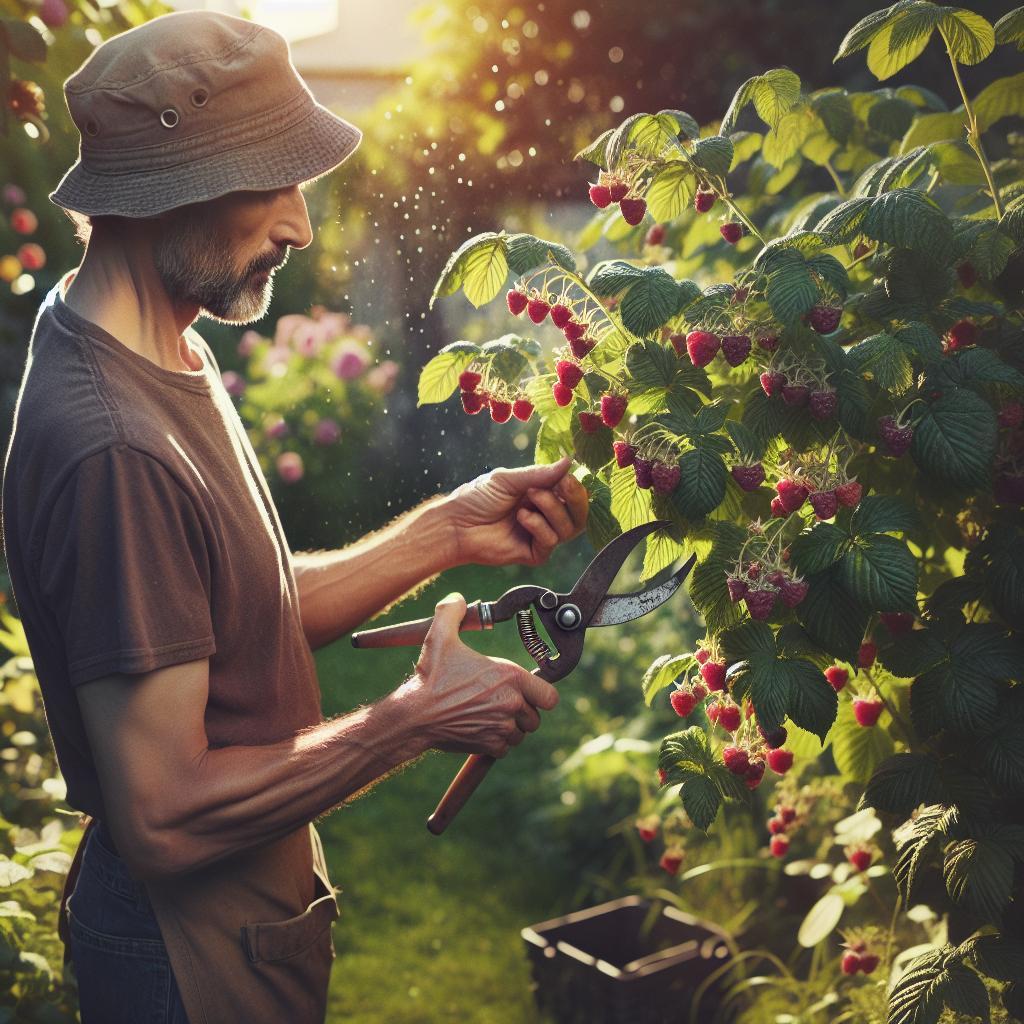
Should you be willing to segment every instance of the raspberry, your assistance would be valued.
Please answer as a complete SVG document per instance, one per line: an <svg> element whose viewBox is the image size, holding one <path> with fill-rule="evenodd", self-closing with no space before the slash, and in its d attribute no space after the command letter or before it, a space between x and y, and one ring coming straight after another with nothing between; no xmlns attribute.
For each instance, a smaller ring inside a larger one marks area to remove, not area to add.
<svg viewBox="0 0 1024 1024"><path fill-rule="evenodd" d="M648 489L652 487L653 483L653 462L636 454L633 465L637 487L643 489Z"/></svg>
<svg viewBox="0 0 1024 1024"><path fill-rule="evenodd" d="M569 342L581 339L586 333L588 328L586 324L575 320L570 320L562 329L564 335Z"/></svg>
<svg viewBox="0 0 1024 1024"><path fill-rule="evenodd" d="M726 767L731 773L738 775L745 775L750 766L750 764L746 750L733 746L729 746L723 749L723 760Z"/></svg>
<svg viewBox="0 0 1024 1024"><path fill-rule="evenodd" d="M866 954L860 956L860 970L865 974L871 974L877 967L880 961L879 955L874 954Z"/></svg>
<svg viewBox="0 0 1024 1024"><path fill-rule="evenodd" d="M838 497L835 490L813 492L808 497L818 520L826 520L831 519L836 515L839 506Z"/></svg>
<svg viewBox="0 0 1024 1024"><path fill-rule="evenodd" d="M470 415L474 415L478 413L482 410L484 403L484 397L480 393L465 391L460 394L463 410Z"/></svg>
<svg viewBox="0 0 1024 1024"><path fill-rule="evenodd" d="M729 576L727 579L727 587L730 599L733 603L737 603L747 595L749 588L747 582L737 577Z"/></svg>
<svg viewBox="0 0 1024 1024"><path fill-rule="evenodd" d="M792 766L794 757L792 752L784 749L770 749L767 755L767 763L769 768L775 773L781 775L785 774Z"/></svg>
<svg viewBox="0 0 1024 1024"><path fill-rule="evenodd" d="M584 336L570 341L569 346L572 353L577 359L582 359L594 348L597 341L584 335Z"/></svg>
<svg viewBox="0 0 1024 1024"><path fill-rule="evenodd" d="M695 697L698 702L702 701L707 697L708 693L707 688L702 681L698 680L692 684L692 691Z"/></svg>
<svg viewBox="0 0 1024 1024"><path fill-rule="evenodd" d="M720 226L720 233L723 239L729 244L734 245L743 237L743 227L741 223L737 222L728 222Z"/></svg>
<svg viewBox="0 0 1024 1024"><path fill-rule="evenodd" d="M481 374L467 370L460 374L458 381L459 387L461 391L470 392L475 391L482 379Z"/></svg>
<svg viewBox="0 0 1024 1024"><path fill-rule="evenodd" d="M786 384L781 387L783 401L787 404L793 406L801 407L808 404L810 394L810 390L806 385L798 384Z"/></svg>
<svg viewBox="0 0 1024 1024"><path fill-rule="evenodd" d="M669 335L669 339L678 357L681 359L686 352L686 335L676 332Z"/></svg>
<svg viewBox="0 0 1024 1024"><path fill-rule="evenodd" d="M809 496L809 490L807 486L792 479L785 478L776 483L776 490L784 508L787 513L792 513L798 510Z"/></svg>
<svg viewBox="0 0 1024 1024"><path fill-rule="evenodd" d="M699 671L702 678L707 685L709 690L713 692L717 692L725 689L726 669L725 662L709 661L702 664Z"/></svg>
<svg viewBox="0 0 1024 1024"><path fill-rule="evenodd" d="M508 421L512 413L512 403L501 400L496 400L492 398L490 402L490 413L493 421L500 423L504 423Z"/></svg>
<svg viewBox="0 0 1024 1024"><path fill-rule="evenodd" d="M837 693L843 689L849 680L849 671L840 666L835 665L825 669L824 674L827 681Z"/></svg>
<svg viewBox="0 0 1024 1024"><path fill-rule="evenodd" d="M669 494L675 490L681 480L681 469L677 462L670 464L655 460L652 467L652 487L659 494Z"/></svg>
<svg viewBox="0 0 1024 1024"><path fill-rule="evenodd" d="M751 350L751 338L746 335L727 335L722 338L721 347L724 358L729 365L735 367L741 365L747 358Z"/></svg>
<svg viewBox="0 0 1024 1024"><path fill-rule="evenodd" d="M779 596L783 604L789 608L794 608L804 600L809 590L809 583L802 579L800 580L787 580L781 585Z"/></svg>
<svg viewBox="0 0 1024 1024"><path fill-rule="evenodd" d="M765 481L765 473L763 465L759 462L747 465L739 465L731 467L731 475L743 491L750 492L755 490Z"/></svg>
<svg viewBox="0 0 1024 1024"><path fill-rule="evenodd" d="M534 410L534 404L525 398L519 398L514 401L512 407L512 413L514 417L521 421L525 422L530 419Z"/></svg>
<svg viewBox="0 0 1024 1024"><path fill-rule="evenodd" d="M817 305L812 308L807 316L808 321L813 330L820 334L827 335L835 331L839 324L842 316L842 307Z"/></svg>
<svg viewBox="0 0 1024 1024"><path fill-rule="evenodd" d="M957 265L956 272L961 285L966 289L970 288L976 283L978 276L976 271L972 264L967 260Z"/></svg>
<svg viewBox="0 0 1024 1024"><path fill-rule="evenodd" d="M610 198L612 202L619 203L623 200L628 193L629 189L628 185L624 182L620 181L615 181L609 187Z"/></svg>
<svg viewBox="0 0 1024 1024"><path fill-rule="evenodd" d="M740 709L736 704L723 706L718 717L718 724L726 731L730 733L735 733L739 728L741 723L742 717Z"/></svg>
<svg viewBox="0 0 1024 1024"><path fill-rule="evenodd" d="M879 618L892 635L899 635L907 633L913 629L914 617L908 613L894 612L896 613L880 613Z"/></svg>
<svg viewBox="0 0 1024 1024"><path fill-rule="evenodd" d="M556 404L561 407L567 406L573 401L574 395L573 390L559 381L556 381L553 385L552 391Z"/></svg>
<svg viewBox="0 0 1024 1024"><path fill-rule="evenodd" d="M872 727L877 723L884 706L881 700L855 699L853 703L853 709L856 720L861 727Z"/></svg>
<svg viewBox="0 0 1024 1024"><path fill-rule="evenodd" d="M780 569L769 572L765 577L765 581L780 589L787 579L785 572Z"/></svg>
<svg viewBox="0 0 1024 1024"><path fill-rule="evenodd" d="M618 467L623 468L633 465L636 457L636 450L633 445L625 441L619 440L613 441L613 449Z"/></svg>
<svg viewBox="0 0 1024 1024"><path fill-rule="evenodd" d="M946 336L948 350L955 351L976 344L977 340L977 327L971 320L960 320L953 324L949 329Z"/></svg>
<svg viewBox="0 0 1024 1024"><path fill-rule="evenodd" d="M665 228L663 224L658 223L653 225L648 231L645 240L646 245L656 246L661 245L665 237Z"/></svg>
<svg viewBox="0 0 1024 1024"><path fill-rule="evenodd" d="M774 352L778 348L779 340L778 335L771 333L767 334L759 334L756 339L759 347L765 351L770 352Z"/></svg>
<svg viewBox="0 0 1024 1024"><path fill-rule="evenodd" d="M765 741L767 747L772 750L780 748L784 745L788 736L787 730L782 726L768 733L758 725L759 731Z"/></svg>
<svg viewBox="0 0 1024 1024"><path fill-rule="evenodd" d="M689 333L686 338L686 345L688 354L693 365L697 367L702 367L710 363L720 348L721 342L717 335L706 331L696 330Z"/></svg>
<svg viewBox="0 0 1024 1024"><path fill-rule="evenodd" d="M782 834L778 834L771 837L769 848L772 856L777 858L781 858L785 856L789 849L790 841L788 837Z"/></svg>
<svg viewBox="0 0 1024 1024"><path fill-rule="evenodd" d="M797 814L795 809L790 806L783 806L778 809L778 815L787 825L795 821Z"/></svg>
<svg viewBox="0 0 1024 1024"><path fill-rule="evenodd" d="M559 360L556 365L556 372L559 382L568 388L575 389L582 379L584 374L583 370L578 364L565 360Z"/></svg>
<svg viewBox="0 0 1024 1024"><path fill-rule="evenodd" d="M844 975L854 975L861 967L861 957L855 952L851 951L847 951L843 956L841 960L841 970Z"/></svg>
<svg viewBox="0 0 1024 1024"><path fill-rule="evenodd" d="M761 782L765 773L765 761L758 758L758 760L751 762L745 774L745 783L748 789L752 790L756 788Z"/></svg>
<svg viewBox="0 0 1024 1024"><path fill-rule="evenodd" d="M667 772L663 769L659 767L658 772L658 778L661 785L665 784L667 780Z"/></svg>
<svg viewBox="0 0 1024 1024"><path fill-rule="evenodd" d="M686 717L692 712L696 705L697 701L692 693L682 689L676 689L670 695L670 702L673 709L679 717Z"/></svg>
<svg viewBox="0 0 1024 1024"><path fill-rule="evenodd" d="M779 816L774 816L768 820L767 826L771 835L783 834L786 826L784 821Z"/></svg>
<svg viewBox="0 0 1024 1024"><path fill-rule="evenodd" d="M628 401L626 396L622 394L606 394L601 396L600 404L601 410L601 417L606 426L613 428L620 423L627 407Z"/></svg>
<svg viewBox="0 0 1024 1024"><path fill-rule="evenodd" d="M539 298L528 299L527 312L529 317L533 323L538 324L542 323L547 316L551 307L546 300Z"/></svg>
<svg viewBox="0 0 1024 1024"><path fill-rule="evenodd" d="M716 192L710 191L699 190L695 193L694 202L694 209L699 213L708 213L714 205L717 198Z"/></svg>
<svg viewBox="0 0 1024 1024"><path fill-rule="evenodd" d="M638 225L644 218L647 207L646 201L641 198L629 198L623 199L620 203L620 211L623 218L626 223L632 226Z"/></svg>
<svg viewBox="0 0 1024 1024"><path fill-rule="evenodd" d="M862 485L855 481L850 481L835 488L835 491L839 504L846 507L856 507L859 503L861 499L863 491Z"/></svg>
<svg viewBox="0 0 1024 1024"><path fill-rule="evenodd" d="M677 874L683 859L683 852L673 851L665 851L660 858L659 865L665 871L673 875Z"/></svg>
<svg viewBox="0 0 1024 1024"><path fill-rule="evenodd" d="M757 580L761 575L762 570L760 564L756 562L752 562L747 569L747 577L752 580Z"/></svg>
<svg viewBox="0 0 1024 1024"><path fill-rule="evenodd" d="M866 669L873 665L877 655L877 647L872 641L865 641L860 645L857 658L857 667Z"/></svg>
<svg viewBox="0 0 1024 1024"><path fill-rule="evenodd" d="M1003 406L999 411L997 418L1000 427L1009 428L1015 428L1021 426L1024 421L1024 405L1018 402L1010 402Z"/></svg>
<svg viewBox="0 0 1024 1024"><path fill-rule="evenodd" d="M862 240L857 243L853 251L853 256L855 260L860 259L867 255L871 250L869 245Z"/></svg>
<svg viewBox="0 0 1024 1024"><path fill-rule="evenodd" d="M731 298L731 303L735 305L745 302L749 294L749 288L745 286L735 289Z"/></svg>
<svg viewBox="0 0 1024 1024"><path fill-rule="evenodd" d="M865 872L872 863L872 854L870 850L864 847L856 847L849 852L848 857L849 863L859 872Z"/></svg>
<svg viewBox="0 0 1024 1024"><path fill-rule="evenodd" d="M809 410L812 417L820 422L830 419L835 413L838 401L836 392L831 390L812 391L809 397Z"/></svg>
<svg viewBox="0 0 1024 1024"><path fill-rule="evenodd" d="M657 837L658 831L657 827L648 824L646 820L643 822L637 821L637 828L639 836L645 843L651 842Z"/></svg>
<svg viewBox="0 0 1024 1024"><path fill-rule="evenodd" d="M694 652L694 657L700 666L704 664L710 659L710 652L704 648L699 648Z"/></svg>
<svg viewBox="0 0 1024 1024"><path fill-rule="evenodd" d="M603 209L609 206L612 200L609 188L601 185L592 185L589 189L589 197L591 202L598 208Z"/></svg>
<svg viewBox="0 0 1024 1024"><path fill-rule="evenodd" d="M887 415L880 418L877 425L880 437L884 443L886 454L896 457L900 457L904 455L911 445L913 434L913 429L910 425L900 426L892 415Z"/></svg>
<svg viewBox="0 0 1024 1024"><path fill-rule="evenodd" d="M580 424L584 432L590 434L596 433L602 425L600 414L590 411L582 411L578 414Z"/></svg>
<svg viewBox="0 0 1024 1024"><path fill-rule="evenodd" d="M514 315L519 316L527 307L529 300L527 296L524 292L516 290L510 290L507 294L506 298L509 311Z"/></svg>
<svg viewBox="0 0 1024 1024"><path fill-rule="evenodd" d="M775 591L761 590L751 590L746 596L746 603L747 609L752 619L763 621L769 617L775 604L776 596Z"/></svg>
<svg viewBox="0 0 1024 1024"><path fill-rule="evenodd" d="M770 510L773 517L779 517L784 518L789 515L785 508L781 498L777 496L771 499L770 506Z"/></svg>
<svg viewBox="0 0 1024 1024"><path fill-rule="evenodd" d="M707 707L706 712L709 721L717 724L723 705L716 702Z"/></svg>
<svg viewBox="0 0 1024 1024"><path fill-rule="evenodd" d="M786 384L787 379L784 373L776 371L766 371L760 374L760 381L762 389L767 397L771 397L782 389Z"/></svg>
<svg viewBox="0 0 1024 1024"><path fill-rule="evenodd" d="M563 303L558 303L551 307L550 316L552 323L560 330L564 329L572 318L572 310Z"/></svg>

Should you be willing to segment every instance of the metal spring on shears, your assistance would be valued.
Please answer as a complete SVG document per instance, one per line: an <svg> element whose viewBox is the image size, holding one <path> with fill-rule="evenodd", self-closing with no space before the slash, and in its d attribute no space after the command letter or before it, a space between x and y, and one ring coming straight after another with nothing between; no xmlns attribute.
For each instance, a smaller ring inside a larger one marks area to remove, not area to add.
<svg viewBox="0 0 1024 1024"><path fill-rule="evenodd" d="M521 639L531 656L539 665L551 658L551 650L539 634L534 623L532 611L529 607L516 612L517 624Z"/></svg>

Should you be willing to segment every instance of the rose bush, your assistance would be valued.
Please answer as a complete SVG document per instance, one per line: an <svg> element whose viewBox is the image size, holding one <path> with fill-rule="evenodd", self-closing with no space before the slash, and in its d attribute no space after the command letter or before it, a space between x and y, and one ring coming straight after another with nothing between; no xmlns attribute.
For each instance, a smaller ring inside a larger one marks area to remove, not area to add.
<svg viewBox="0 0 1024 1024"><path fill-rule="evenodd" d="M604 239L630 258L603 259L587 269L568 247L521 233L487 232L468 239L445 265L431 301L461 290L476 307L503 295L510 314L538 326L479 345L459 340L440 351L420 373L420 404L459 396L466 413L538 421L535 448L540 461L572 453L591 496L589 535L595 546L652 518L667 522L646 544L643 578L696 551L689 592L708 632L696 651L665 651L642 679L645 701L669 700L688 726L662 739L658 769L663 794L705 833L726 803L758 805L772 782L762 860L830 883L806 916L787 966L776 954L789 940L776 934L770 952L785 986L733 977L751 1020L800 1017L926 1024L944 1013L988 1019L991 1003L1024 1020L1024 918L1020 913L1024 828L1024 530L1024 331L1021 316L1024 204L1019 137L992 129L1020 111L1024 74L998 79L969 96L959 66L978 64L999 45L1024 48L1024 8L992 24L972 11L904 0L857 23L842 42L837 59L865 50L869 69L883 82L914 60L929 43L945 46L960 104L952 109L930 90L905 84L856 93L835 87L809 91L788 68L773 69L742 84L720 123L701 126L683 110L633 114L576 155L598 169L588 197L599 210L576 243L582 252ZM664 871L677 874L686 833L678 828L658 851ZM655 844L661 819L641 806L641 839Z"/></svg>

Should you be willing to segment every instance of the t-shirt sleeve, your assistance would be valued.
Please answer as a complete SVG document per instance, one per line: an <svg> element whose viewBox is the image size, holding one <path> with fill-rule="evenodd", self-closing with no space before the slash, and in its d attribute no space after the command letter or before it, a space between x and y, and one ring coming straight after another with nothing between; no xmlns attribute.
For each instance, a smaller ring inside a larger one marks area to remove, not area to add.
<svg viewBox="0 0 1024 1024"><path fill-rule="evenodd" d="M112 673L139 673L208 656L216 652L212 623L210 558L201 519L189 494L158 459L127 445L115 445L82 459L63 486L53 506L38 555L40 592L63 637L71 686Z"/></svg>

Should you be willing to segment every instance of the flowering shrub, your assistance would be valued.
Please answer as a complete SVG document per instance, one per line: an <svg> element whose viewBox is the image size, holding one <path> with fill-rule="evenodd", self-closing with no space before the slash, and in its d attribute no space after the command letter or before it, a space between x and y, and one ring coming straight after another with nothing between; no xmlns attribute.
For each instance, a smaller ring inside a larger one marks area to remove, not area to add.
<svg viewBox="0 0 1024 1024"><path fill-rule="evenodd" d="M827 1012L828 1018L927 1024L944 1011L988 1019L991 988L1015 1018L1024 1020L1024 936L1020 909L1024 830L1024 644L1024 404L1020 271L1024 261L1024 187L1015 141L990 130L1019 109L1024 75L995 80L971 98L958 67L981 62L999 44L1024 48L1024 8L992 25L974 12L914 0L868 15L848 33L836 59L867 49L868 66L881 81L892 77L936 38L945 47L962 104L951 110L931 91L912 86L808 91L788 68L773 69L742 84L721 122L703 127L682 110L634 114L576 155L598 167L588 198L600 210L578 241L582 251L604 238L640 256L599 261L584 275L569 248L528 235L487 231L451 254L433 299L461 291L477 307L502 293L510 313L537 326L537 338L516 331L480 346L458 341L439 352L421 371L420 403L444 401L457 391L468 414L537 419L536 458L573 454L591 497L589 536L598 547L624 530L657 518L667 524L647 540L643 578L696 551L689 593L708 630L696 652L665 651L642 679L645 700L666 699L688 725L661 742L658 779L698 829L708 831L724 803L749 803L767 779L774 779L764 855L832 881L798 930L798 947L816 950L804 978L789 973L786 988L745 986L753 1020ZM663 870L678 873L682 846L676 834L660 853ZM832 971L822 972L822 953L842 922L845 945L831 947ZM642 814L641 839L657 840L655 817ZM540 343L541 329L560 339L554 350Z"/></svg>

